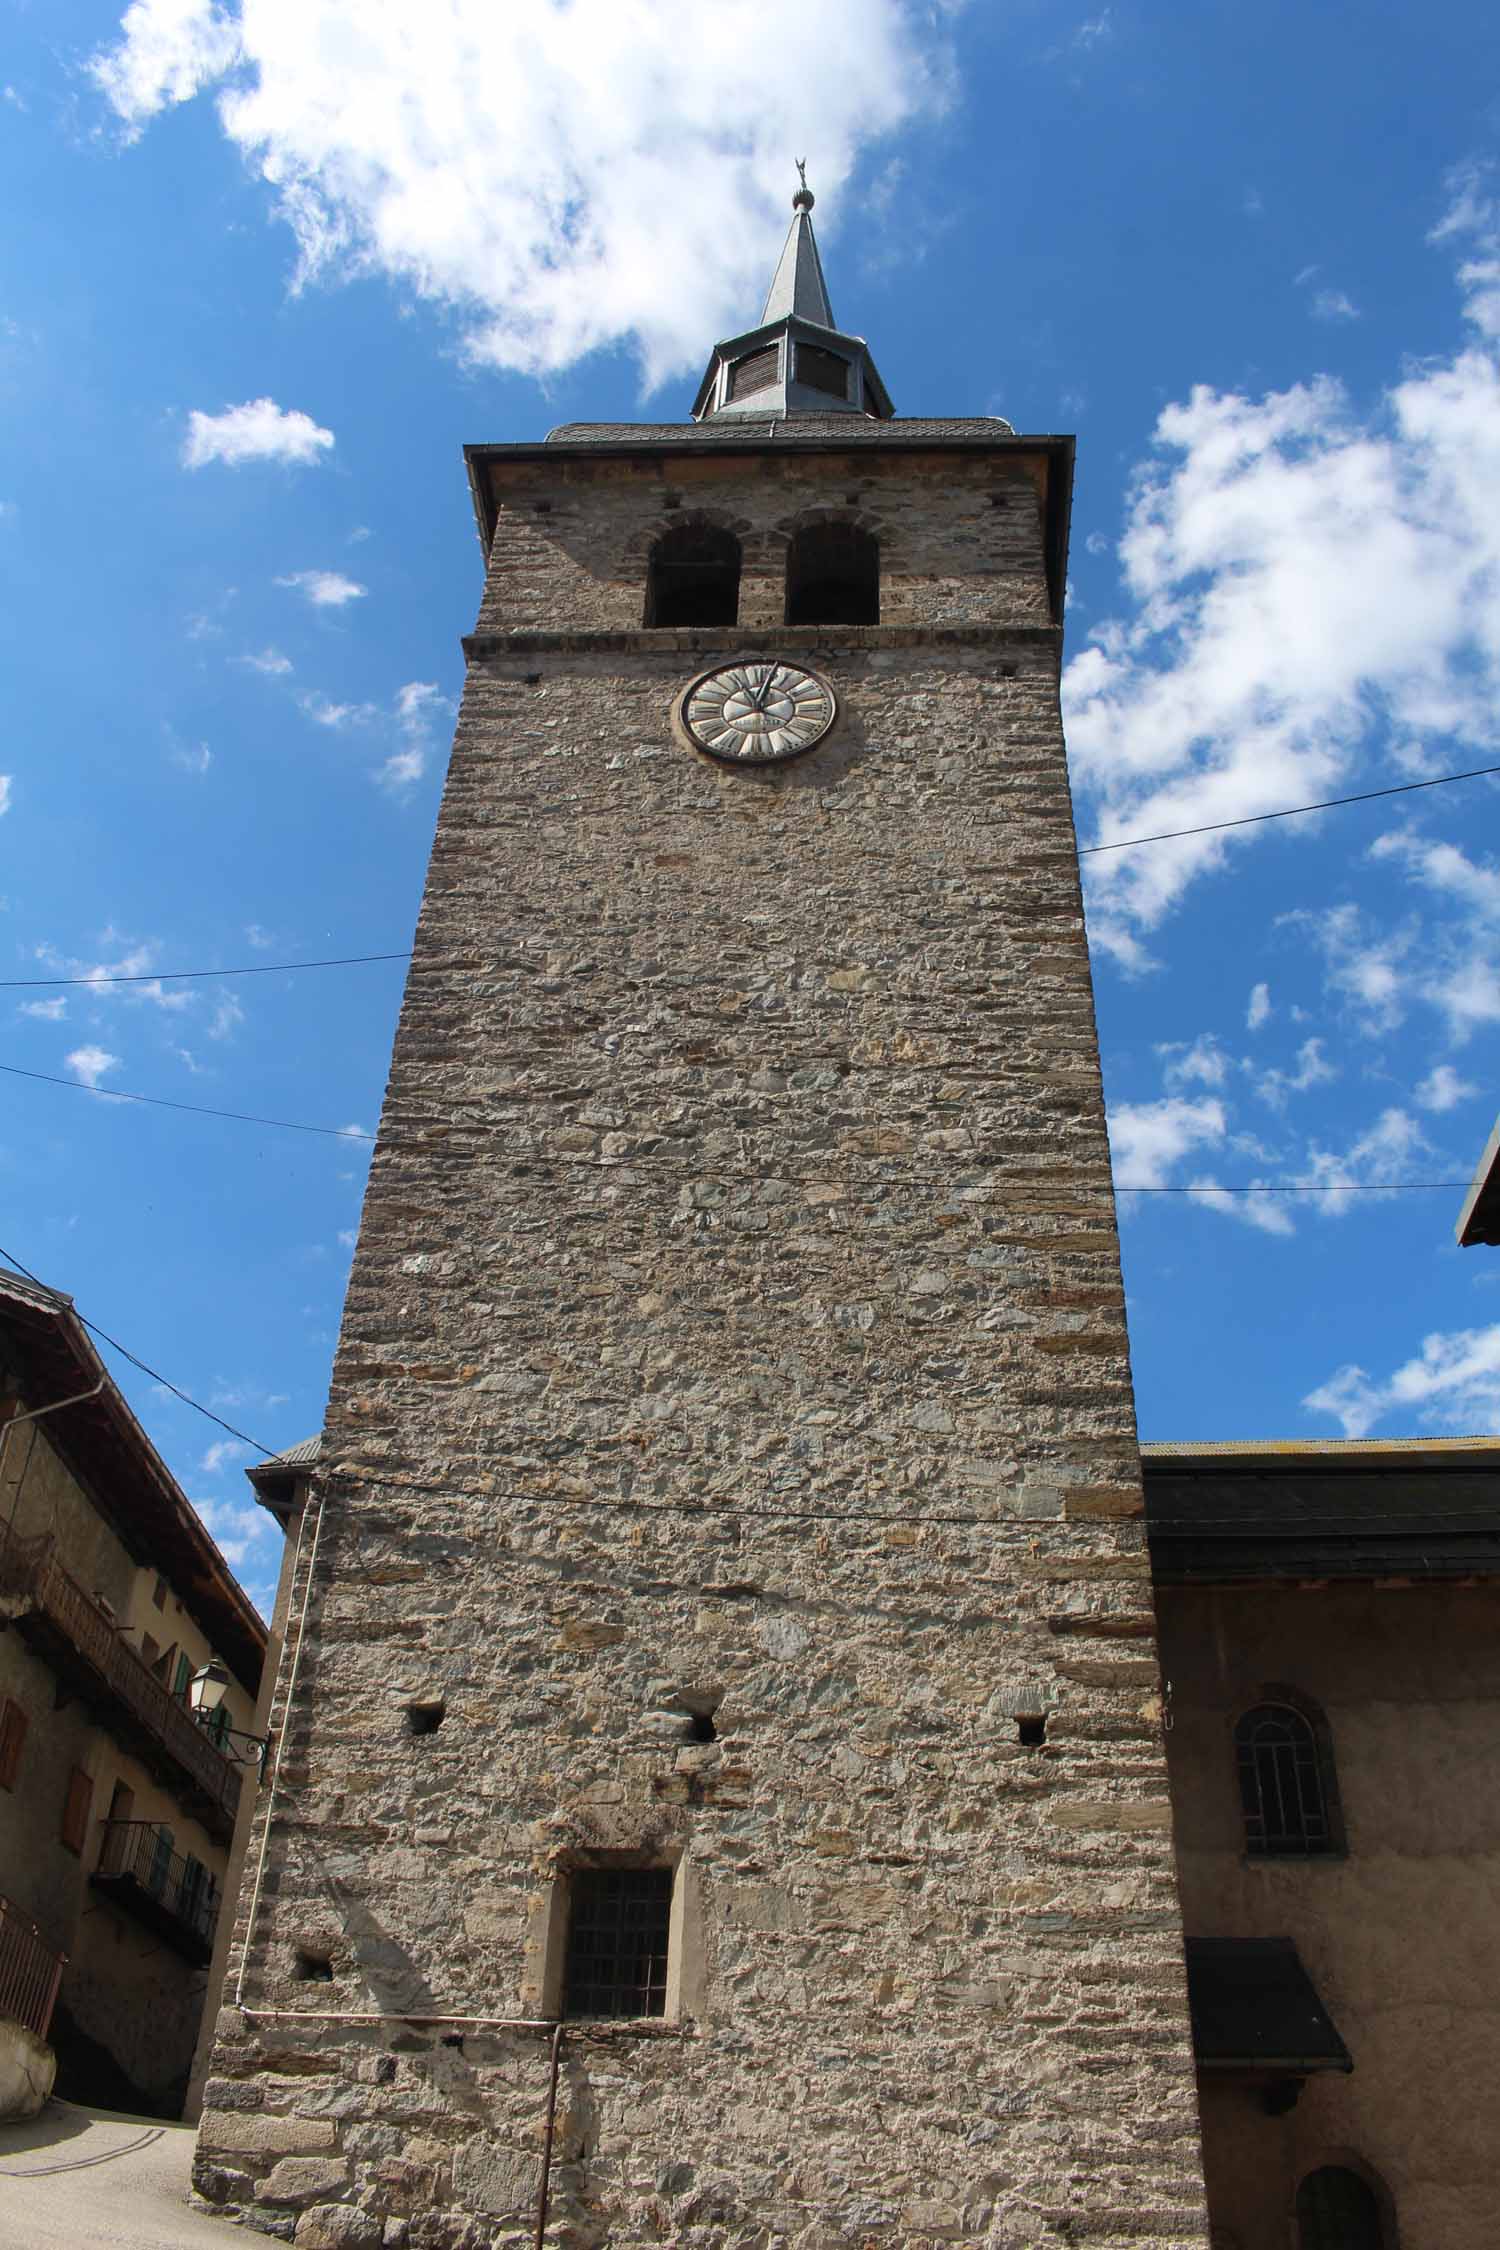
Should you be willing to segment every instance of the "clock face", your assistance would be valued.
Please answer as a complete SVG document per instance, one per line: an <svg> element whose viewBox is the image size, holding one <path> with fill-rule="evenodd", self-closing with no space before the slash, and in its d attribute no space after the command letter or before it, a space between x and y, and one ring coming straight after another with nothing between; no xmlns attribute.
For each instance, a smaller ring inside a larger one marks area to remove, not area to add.
<svg viewBox="0 0 1500 2250"><path fill-rule="evenodd" d="M819 677L799 665L772 658L719 666L696 680L682 697L681 720L692 743L711 756L731 764L760 765L792 759L815 747L831 726L838 710L833 690Z"/></svg>

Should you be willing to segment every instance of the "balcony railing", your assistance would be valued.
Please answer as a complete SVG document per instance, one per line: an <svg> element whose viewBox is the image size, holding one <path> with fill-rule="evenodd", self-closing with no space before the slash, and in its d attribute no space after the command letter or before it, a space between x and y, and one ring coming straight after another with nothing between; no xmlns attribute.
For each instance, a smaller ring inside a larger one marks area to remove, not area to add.
<svg viewBox="0 0 1500 2250"><path fill-rule="evenodd" d="M223 1842L231 1837L242 1772L121 1638L114 1620L69 1573L58 1558L56 1538L49 1534L28 1540L0 1532L0 1604L80 1697L94 1706L100 1718Z"/></svg>
<svg viewBox="0 0 1500 2250"><path fill-rule="evenodd" d="M0 2016L18 2021L44 2041L47 2037L66 1956L55 1951L39 1928L9 1900L0 1894Z"/></svg>
<svg viewBox="0 0 1500 2250"><path fill-rule="evenodd" d="M206 1965L211 1958L219 1900L218 1886L203 1863L173 1851L169 1833L150 1822L106 1822L100 1862L89 1880L196 1965Z"/></svg>

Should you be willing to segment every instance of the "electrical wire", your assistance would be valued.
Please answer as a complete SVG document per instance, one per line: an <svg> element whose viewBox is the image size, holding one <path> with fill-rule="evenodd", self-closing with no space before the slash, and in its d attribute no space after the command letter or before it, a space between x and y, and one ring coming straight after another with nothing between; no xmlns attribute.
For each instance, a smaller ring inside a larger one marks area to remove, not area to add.
<svg viewBox="0 0 1500 2250"><path fill-rule="evenodd" d="M1068 1193L1111 1193L1118 1195L1243 1196L1293 1194L1377 1194L1438 1191L1466 1192L1477 1183L1471 1179L1385 1182L1311 1181L1219 1185L1215 1183L1164 1185L1075 1178L1068 1184ZM373 1143L377 1136L358 1128L335 1128L174 1101L137 1092L84 1085L78 1081L0 1064L0 1072L110 1099L285 1130ZM532 1168L597 1170L603 1175L623 1168L584 1158L570 1159L524 1150L514 1152L516 1161ZM452 1133L501 1134L510 1128L450 1117L418 1115L403 1122L414 1127L425 1126ZM1059 1185L1051 1176L1033 1185L1006 1183L1011 1194L1031 1195ZM402 1148L399 1119L396 1130L386 1136L386 1147ZM802 1176L827 1178L826 1171Z"/></svg>
<svg viewBox="0 0 1500 2250"><path fill-rule="evenodd" d="M136 1368L185 1404L267 1458L274 1458L277 1449L270 1447L230 1423L192 1397L70 1304L70 1309L83 1327ZM10 1252L0 1246L0 1258L18 1273L52 1296L58 1295L27 1266Z"/></svg>
<svg viewBox="0 0 1500 2250"><path fill-rule="evenodd" d="M1314 802L1158 834L1123 839L1113 842L1079 847L1079 857L1090 856L1172 840L1177 840L1374 800L1427 789L1469 779L1500 774L1500 764Z"/></svg>
<svg viewBox="0 0 1500 2250"><path fill-rule="evenodd" d="M126 1090L87 1085L83 1082L0 1063L0 1073L94 1094L106 1099L161 1107L196 1115L226 1119L327 1137L372 1142L376 1136L357 1127L336 1128L193 1104Z"/></svg>
<svg viewBox="0 0 1500 2250"><path fill-rule="evenodd" d="M257 974L282 974L411 960L412 948L395 951L313 960L231 966L223 968L0 979L0 989L62 989L236 978ZM1182 829L1079 847L1079 857L1103 854L1309 814L1483 777L1500 775L1500 765L1492 765Z"/></svg>
<svg viewBox="0 0 1500 2250"><path fill-rule="evenodd" d="M305 970L319 970L411 959L411 948L400 951L294 962L264 963L223 968L129 973L105 973L44 978L0 978L0 989L82 987L145 984L290 973Z"/></svg>

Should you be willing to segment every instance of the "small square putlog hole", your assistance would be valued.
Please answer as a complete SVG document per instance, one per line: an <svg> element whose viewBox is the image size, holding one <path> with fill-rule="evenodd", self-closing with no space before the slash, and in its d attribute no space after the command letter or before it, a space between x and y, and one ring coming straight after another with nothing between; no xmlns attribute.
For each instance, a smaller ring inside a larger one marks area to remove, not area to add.
<svg viewBox="0 0 1500 2250"><path fill-rule="evenodd" d="M294 1953L291 1976L296 1981L333 1982L332 1956L327 1952L299 1946Z"/></svg>
<svg viewBox="0 0 1500 2250"><path fill-rule="evenodd" d="M441 1725L445 1716L445 1704L439 1700L413 1702L406 1707L407 1731L414 1736L423 1736L435 1733Z"/></svg>
<svg viewBox="0 0 1500 2250"><path fill-rule="evenodd" d="M1022 1747L1040 1747L1046 1742L1046 1714L1024 1714L1017 1717L1017 1739Z"/></svg>

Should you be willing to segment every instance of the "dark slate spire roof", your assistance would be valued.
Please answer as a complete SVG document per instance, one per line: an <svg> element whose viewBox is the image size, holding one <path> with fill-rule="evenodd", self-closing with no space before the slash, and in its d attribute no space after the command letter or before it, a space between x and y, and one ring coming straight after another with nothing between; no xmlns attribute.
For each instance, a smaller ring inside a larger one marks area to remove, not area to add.
<svg viewBox="0 0 1500 2250"><path fill-rule="evenodd" d="M887 421L894 410L863 339L836 329L811 220L814 199L800 164L801 184L793 200L793 219L757 328L720 342L715 348L692 409L695 422L835 415Z"/></svg>
<svg viewBox="0 0 1500 2250"><path fill-rule="evenodd" d="M836 328L811 221L814 198L804 185L793 199L794 217L760 318L763 326L794 316L829 329Z"/></svg>

